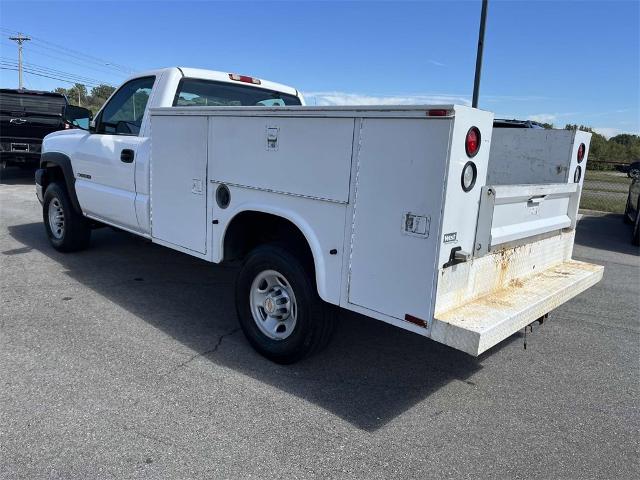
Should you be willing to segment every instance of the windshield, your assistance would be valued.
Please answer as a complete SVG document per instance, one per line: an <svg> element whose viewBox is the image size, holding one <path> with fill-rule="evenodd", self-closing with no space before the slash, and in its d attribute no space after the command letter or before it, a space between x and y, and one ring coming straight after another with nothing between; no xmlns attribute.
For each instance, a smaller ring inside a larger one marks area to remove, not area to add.
<svg viewBox="0 0 640 480"><path fill-rule="evenodd" d="M300 99L296 96L266 89L215 81L185 78L180 82L173 106L272 106L301 105Z"/></svg>

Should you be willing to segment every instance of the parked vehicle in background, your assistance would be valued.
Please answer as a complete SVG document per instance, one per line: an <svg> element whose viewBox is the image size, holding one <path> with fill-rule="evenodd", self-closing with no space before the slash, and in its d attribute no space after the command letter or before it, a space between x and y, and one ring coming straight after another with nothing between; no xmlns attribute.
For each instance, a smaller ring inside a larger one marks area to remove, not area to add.
<svg viewBox="0 0 640 480"><path fill-rule="evenodd" d="M629 164L629 165L626 170L628 178L640 178L640 161L636 161Z"/></svg>
<svg viewBox="0 0 640 480"><path fill-rule="evenodd" d="M69 106L66 97L57 93L20 89L0 89L0 161L2 165L12 165L24 168L35 167L39 164L42 141L46 135L55 131L69 128L69 124L65 122L64 117L72 118L76 111L76 116L81 117L87 110L79 107Z"/></svg>
<svg viewBox="0 0 640 480"><path fill-rule="evenodd" d="M495 128L521 128L540 129L544 129L543 125L537 122L530 120L504 119L494 119L493 126Z"/></svg>
<svg viewBox="0 0 640 480"><path fill-rule="evenodd" d="M630 185L628 195L624 216L624 222L633 226L632 233L632 243L635 245L640 245L640 213L639 215L640 207L640 175L634 177Z"/></svg>
<svg viewBox="0 0 640 480"><path fill-rule="evenodd" d="M36 173L36 192L43 205L44 228L54 248L66 252L87 248L94 222L111 225L147 238L153 242L213 263L234 260L243 262L235 284L235 302L240 324L253 348L280 364L294 362L326 345L335 324L334 305L372 317L477 356L599 281L604 268L571 259L579 203L591 134L584 131L493 128L493 113L458 105L306 107L297 89L248 76L184 68L170 68L143 73L128 80L108 99L89 130L56 131L45 139L40 169Z"/></svg>

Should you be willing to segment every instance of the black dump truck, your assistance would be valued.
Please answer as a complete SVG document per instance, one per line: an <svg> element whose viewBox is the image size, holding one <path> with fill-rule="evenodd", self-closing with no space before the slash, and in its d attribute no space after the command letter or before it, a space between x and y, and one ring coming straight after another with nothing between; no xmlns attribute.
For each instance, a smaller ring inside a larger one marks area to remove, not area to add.
<svg viewBox="0 0 640 480"><path fill-rule="evenodd" d="M0 89L0 167L11 165L27 168L35 167L39 164L42 141L45 136L54 131L68 128L64 116L68 103L64 95L50 92L21 89Z"/></svg>

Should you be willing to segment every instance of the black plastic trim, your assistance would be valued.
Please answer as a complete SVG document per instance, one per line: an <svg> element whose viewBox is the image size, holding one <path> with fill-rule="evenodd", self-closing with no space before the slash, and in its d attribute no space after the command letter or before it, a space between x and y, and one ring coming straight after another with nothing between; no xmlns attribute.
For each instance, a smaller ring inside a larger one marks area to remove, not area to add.
<svg viewBox="0 0 640 480"><path fill-rule="evenodd" d="M65 154L58 152L47 152L42 154L40 162L40 167L43 169L50 167L56 166L61 168L63 173L66 186L72 205L77 212L82 215L82 211L77 196L75 188L75 177L70 158Z"/></svg>

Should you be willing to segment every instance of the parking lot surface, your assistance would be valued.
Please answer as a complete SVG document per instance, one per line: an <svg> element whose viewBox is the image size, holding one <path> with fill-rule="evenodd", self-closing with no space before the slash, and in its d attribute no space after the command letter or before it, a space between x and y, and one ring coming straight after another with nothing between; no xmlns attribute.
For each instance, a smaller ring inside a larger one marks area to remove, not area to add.
<svg viewBox="0 0 640 480"><path fill-rule="evenodd" d="M209 264L107 227L94 232L90 250L74 254L59 254L48 245L30 174L5 172L0 189L0 479L197 478L636 478L640 468L640 315L640 258L620 215L586 215L579 224L574 257L606 266L603 281L552 313L548 321L528 335L526 351L522 334L515 335L477 359L377 321L343 311L335 337L327 350L295 366L277 366L254 353L239 330L233 304L234 268Z"/></svg>

